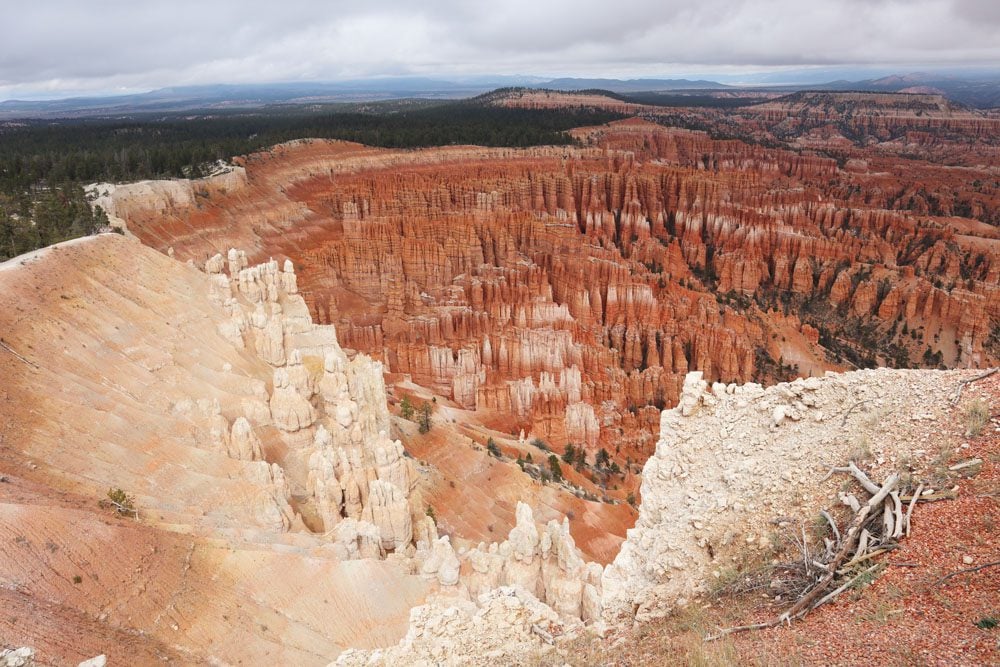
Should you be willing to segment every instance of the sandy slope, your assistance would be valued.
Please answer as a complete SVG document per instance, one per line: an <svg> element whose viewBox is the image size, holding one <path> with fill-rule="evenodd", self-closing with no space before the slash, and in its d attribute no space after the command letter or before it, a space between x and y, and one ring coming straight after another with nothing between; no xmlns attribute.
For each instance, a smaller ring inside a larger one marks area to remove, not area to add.
<svg viewBox="0 0 1000 667"><path fill-rule="evenodd" d="M206 411L217 398L227 411L254 397L271 371L252 355L237 350L215 330L225 313L208 299L208 279L203 273L118 235L105 235L60 245L0 266L0 378L0 594L5 613L0 615L0 634L6 643L35 646L43 662L66 665L105 651L114 664L148 664L158 658L184 663L220 660L230 663L325 664L347 645L391 645L403 634L410 607L424 599L426 584L387 561L338 562L318 538L306 533L279 533L260 522L260 463L237 461L210 449ZM142 521L114 517L97 503L113 485L134 493Z"/></svg>

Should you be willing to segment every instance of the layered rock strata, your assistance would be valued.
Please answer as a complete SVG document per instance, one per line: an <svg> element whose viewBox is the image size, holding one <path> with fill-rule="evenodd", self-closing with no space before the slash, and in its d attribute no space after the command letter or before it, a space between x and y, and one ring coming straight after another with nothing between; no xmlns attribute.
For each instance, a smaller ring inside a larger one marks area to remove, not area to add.
<svg viewBox="0 0 1000 667"><path fill-rule="evenodd" d="M380 365L356 354L352 359L338 347L332 327L311 324L289 274L270 263L255 270L255 281L247 281L247 294L225 273L207 274L114 233L63 243L0 265L0 636L35 648L45 664L76 664L101 652L114 664L258 661L262 655L282 664L324 664L345 648L395 644L403 635L412 605L423 604L433 583L411 573L411 566L382 557L406 543L410 472L389 439L378 434L388 428ZM313 510L307 463L316 450L316 432L327 428L334 453L349 461L318 473L332 499L326 500L329 530ZM339 480L353 480L358 519L348 519L332 488ZM110 488L132 497L138 515L119 515L101 503ZM320 386L328 357L343 387L326 401L309 387ZM259 355L258 337L267 336L269 354ZM347 419L333 425L339 407L348 406ZM256 327L258 314L278 326ZM372 599L372 587L394 592ZM258 301L249 283L259 282Z"/></svg>
<svg viewBox="0 0 1000 667"><path fill-rule="evenodd" d="M297 268L297 284L317 322L336 322L343 344L380 358L395 378L409 379L483 416L504 415L515 434L521 429L555 443L582 442L591 458L602 445L623 464L651 454L659 409L677 402L685 373L700 369L711 382L773 381L861 364L985 366L996 359L995 329L1000 318L997 230L972 218L996 206L994 181L975 171L978 191L949 169L925 162L903 165L872 157L866 167L808 153L713 139L707 134L632 120L574 132L588 148L380 150L337 142L297 142L244 160L245 182L224 192L207 184L197 207L153 194L147 206L140 195L112 197L111 207L144 242L200 262L238 242L255 261L271 255L290 258ZM967 218L951 218L959 209L933 193L920 193L921 182L968 193Z"/></svg>

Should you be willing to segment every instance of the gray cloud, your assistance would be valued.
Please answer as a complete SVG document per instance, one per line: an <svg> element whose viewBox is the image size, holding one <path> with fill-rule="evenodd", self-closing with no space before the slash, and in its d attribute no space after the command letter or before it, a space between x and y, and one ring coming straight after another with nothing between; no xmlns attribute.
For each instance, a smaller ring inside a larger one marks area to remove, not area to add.
<svg viewBox="0 0 1000 667"><path fill-rule="evenodd" d="M391 74L455 75L460 74L514 74L606 76L668 76L686 73L811 66L874 65L908 68L935 65L1000 65L1000 2L993 0L515 0L486 3L463 0L430 0L418 3L393 0L310 2L303 0L177 0L166 2L47 0L0 0L0 99L27 94L148 89L165 85L310 79L323 80Z"/></svg>

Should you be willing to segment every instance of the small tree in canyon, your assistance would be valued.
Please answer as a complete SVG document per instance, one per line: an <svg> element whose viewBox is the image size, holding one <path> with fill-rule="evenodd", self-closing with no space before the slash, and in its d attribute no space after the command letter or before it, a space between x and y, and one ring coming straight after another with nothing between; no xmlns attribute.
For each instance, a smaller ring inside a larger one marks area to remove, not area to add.
<svg viewBox="0 0 1000 667"><path fill-rule="evenodd" d="M412 404L408 396L404 396L400 404L400 416L407 420L412 420L414 409Z"/></svg>
<svg viewBox="0 0 1000 667"><path fill-rule="evenodd" d="M421 406L419 420L419 432L423 434L428 432L431 428L431 415L432 409L431 404L425 401Z"/></svg>

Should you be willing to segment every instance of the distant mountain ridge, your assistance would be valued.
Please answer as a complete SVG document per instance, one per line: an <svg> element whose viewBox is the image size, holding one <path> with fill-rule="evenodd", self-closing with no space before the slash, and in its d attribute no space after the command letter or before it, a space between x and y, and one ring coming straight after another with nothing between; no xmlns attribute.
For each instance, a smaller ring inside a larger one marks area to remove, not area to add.
<svg viewBox="0 0 1000 667"><path fill-rule="evenodd" d="M566 91L571 90L598 89L619 93L641 92L671 90L688 90L727 89L733 87L728 85L708 80L670 79L632 79L626 80L599 78L560 78L528 87L543 88Z"/></svg>
<svg viewBox="0 0 1000 667"><path fill-rule="evenodd" d="M252 84L223 84L167 87L143 93L125 95L77 97L53 100L9 100L0 102L0 119L114 116L147 113L172 113L190 111L208 111L251 110L279 104L297 105L348 102L368 102L409 98L450 100L474 97L498 88L513 86L564 91L601 89L617 94L674 91L751 91L792 92L804 90L832 91L939 92L953 101L976 108L1000 108L1000 74L994 78L966 78L918 72L857 81L838 80L818 84L741 86L729 85L709 80L639 78L627 79L565 77L545 80L535 77L498 76L452 80L423 77L390 77L337 82L291 82Z"/></svg>

